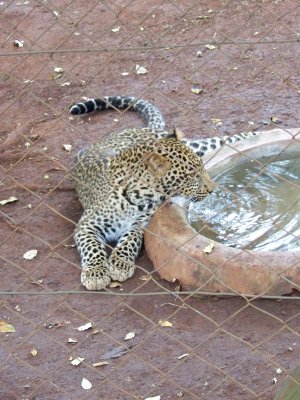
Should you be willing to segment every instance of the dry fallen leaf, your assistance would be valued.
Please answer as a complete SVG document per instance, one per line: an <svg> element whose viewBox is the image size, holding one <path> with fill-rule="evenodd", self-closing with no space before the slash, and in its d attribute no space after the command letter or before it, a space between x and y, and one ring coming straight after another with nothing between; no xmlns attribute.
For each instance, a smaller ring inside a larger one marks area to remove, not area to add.
<svg viewBox="0 0 300 400"><path fill-rule="evenodd" d="M77 340L72 338L68 338L68 339L67 343L74 344L78 342Z"/></svg>
<svg viewBox="0 0 300 400"><path fill-rule="evenodd" d="M37 256L38 250L34 249L30 250L24 253L23 258L27 260L31 260L35 258Z"/></svg>
<svg viewBox="0 0 300 400"><path fill-rule="evenodd" d="M123 285L121 283L117 281L114 281L110 283L109 286L111 288L115 288L120 287Z"/></svg>
<svg viewBox="0 0 300 400"><path fill-rule="evenodd" d="M203 47L205 47L210 50L212 50L216 49L216 46L215 46L211 44L207 44Z"/></svg>
<svg viewBox="0 0 300 400"><path fill-rule="evenodd" d="M136 65L136 73L140 75L140 74L144 74L148 73L148 70L144 67L137 64Z"/></svg>
<svg viewBox="0 0 300 400"><path fill-rule="evenodd" d="M142 275L139 279L143 281L147 281L151 279L151 275Z"/></svg>
<svg viewBox="0 0 300 400"><path fill-rule="evenodd" d="M208 20L210 17L206 15L200 15L196 17L196 20Z"/></svg>
<svg viewBox="0 0 300 400"><path fill-rule="evenodd" d="M218 126L222 125L222 120L217 118L212 118L211 121L213 124Z"/></svg>
<svg viewBox="0 0 300 400"><path fill-rule="evenodd" d="M61 67L55 67L53 72L52 72L50 76L51 78L51 79L55 80L59 78L63 75L64 71Z"/></svg>
<svg viewBox="0 0 300 400"><path fill-rule="evenodd" d="M271 120L272 122L276 124L282 123L281 122L277 117L273 116L272 115Z"/></svg>
<svg viewBox="0 0 300 400"><path fill-rule="evenodd" d="M35 285L43 284L43 279L39 279L36 281L30 281L30 284L37 284Z"/></svg>
<svg viewBox="0 0 300 400"><path fill-rule="evenodd" d="M19 200L17 197L13 196L9 197L8 199L2 200L0 201L0 205L4 205L8 203L14 202Z"/></svg>
<svg viewBox="0 0 300 400"><path fill-rule="evenodd" d="M10 333L15 332L15 330L14 326L8 323L4 320L0 320L0 332L3 333Z"/></svg>
<svg viewBox="0 0 300 400"><path fill-rule="evenodd" d="M129 332L129 334L128 332L124 338L124 340L130 340L134 338L135 337L135 333L133 332Z"/></svg>
<svg viewBox="0 0 300 400"><path fill-rule="evenodd" d="M117 347L110 350L104 354L101 358L102 359L109 359L118 358L128 353L130 346L126 347L122 346L117 346Z"/></svg>
<svg viewBox="0 0 300 400"><path fill-rule="evenodd" d="M191 88L191 92L195 94L201 94L203 91L203 89L199 87L194 86L194 87Z"/></svg>
<svg viewBox="0 0 300 400"><path fill-rule="evenodd" d="M210 254L212 251L215 245L214 241L211 241L208 245L203 248L203 252L206 254Z"/></svg>
<svg viewBox="0 0 300 400"><path fill-rule="evenodd" d="M67 152L71 152L72 148L72 145L68 144L63 144L64 151L65 149Z"/></svg>
<svg viewBox="0 0 300 400"><path fill-rule="evenodd" d="M182 359L190 355L188 353L184 353L186 354L183 354L177 357L178 360Z"/></svg>
<svg viewBox="0 0 300 400"><path fill-rule="evenodd" d="M33 347L31 351L32 352L30 352L33 357L36 357L38 353L37 349L34 347Z"/></svg>
<svg viewBox="0 0 300 400"><path fill-rule="evenodd" d="M78 327L77 330L80 331L84 331L92 328L92 324L93 323L89 322L83 325Z"/></svg>
<svg viewBox="0 0 300 400"><path fill-rule="evenodd" d="M172 327L173 325L171 322L163 320L159 320L159 325L162 327Z"/></svg>
<svg viewBox="0 0 300 400"><path fill-rule="evenodd" d="M76 358L71 360L71 364L74 366L78 366L79 365L83 362L85 358L79 357Z"/></svg>
<svg viewBox="0 0 300 400"><path fill-rule="evenodd" d="M86 390L88 390L92 388L92 383L88 380L85 378L83 378L81 384L82 388Z"/></svg>
<svg viewBox="0 0 300 400"><path fill-rule="evenodd" d="M68 325L72 322L66 320L63 320L59 321L48 321L44 323L44 327L48 329L56 328L60 328Z"/></svg>
<svg viewBox="0 0 300 400"><path fill-rule="evenodd" d="M99 362L96 362L92 364L94 368L95 367L99 367L110 364L107 362L109 361L103 361Z"/></svg>
<svg viewBox="0 0 300 400"><path fill-rule="evenodd" d="M14 46L19 47L19 48L24 46L24 40L14 40Z"/></svg>

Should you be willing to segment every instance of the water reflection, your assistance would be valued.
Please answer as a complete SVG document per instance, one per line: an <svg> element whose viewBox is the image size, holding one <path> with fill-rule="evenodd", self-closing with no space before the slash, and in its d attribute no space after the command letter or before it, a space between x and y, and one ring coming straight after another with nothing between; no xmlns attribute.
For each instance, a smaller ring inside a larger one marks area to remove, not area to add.
<svg viewBox="0 0 300 400"><path fill-rule="evenodd" d="M254 161L245 163L235 168L229 169L215 178L216 182L229 190L227 191L218 189L203 201L194 205L190 210L189 221L201 234L232 247L260 250L300 250L300 159L294 158L270 162L266 158L259 159L263 166Z"/></svg>

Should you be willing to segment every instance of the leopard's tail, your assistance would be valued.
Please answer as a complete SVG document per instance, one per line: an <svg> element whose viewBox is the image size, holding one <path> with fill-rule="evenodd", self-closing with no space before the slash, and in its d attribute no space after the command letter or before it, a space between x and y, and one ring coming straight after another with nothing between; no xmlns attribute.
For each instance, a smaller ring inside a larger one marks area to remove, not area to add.
<svg viewBox="0 0 300 400"><path fill-rule="evenodd" d="M69 110L71 114L75 115L92 112L97 110L118 109L131 109L139 113L146 120L148 128L158 130L163 130L165 126L164 119L159 109L154 106L150 102L130 96L107 96L100 99L100 98L89 99L89 100L72 105Z"/></svg>
<svg viewBox="0 0 300 400"><path fill-rule="evenodd" d="M245 140L253 136L259 135L263 132L255 131L257 132L250 131L248 132L243 132L229 136L220 137L218 136L213 137L204 139L189 139L183 138L181 141L190 148L200 157L204 156L210 152L215 151L228 144L228 145L232 144L236 142Z"/></svg>

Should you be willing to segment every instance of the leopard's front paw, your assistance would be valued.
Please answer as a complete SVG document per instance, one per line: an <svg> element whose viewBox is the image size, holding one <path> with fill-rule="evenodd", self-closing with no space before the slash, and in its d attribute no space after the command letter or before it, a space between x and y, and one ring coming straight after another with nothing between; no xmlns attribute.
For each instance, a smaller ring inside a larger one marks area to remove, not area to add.
<svg viewBox="0 0 300 400"><path fill-rule="evenodd" d="M101 290L108 286L110 284L111 280L107 270L96 266L90 266L84 268L81 273L81 281L82 285L86 287L87 290L93 290L91 291Z"/></svg>
<svg viewBox="0 0 300 400"><path fill-rule="evenodd" d="M132 277L134 273L135 269L135 266L133 262L129 262L125 259L123 259L119 257L111 257L110 256L108 265L109 275L112 280L121 282L126 280Z"/></svg>

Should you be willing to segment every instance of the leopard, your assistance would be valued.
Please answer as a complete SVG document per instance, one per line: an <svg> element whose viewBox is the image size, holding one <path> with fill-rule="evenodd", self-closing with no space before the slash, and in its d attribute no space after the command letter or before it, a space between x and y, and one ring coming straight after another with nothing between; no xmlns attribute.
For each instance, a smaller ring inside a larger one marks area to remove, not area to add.
<svg viewBox="0 0 300 400"><path fill-rule="evenodd" d="M194 140L186 138L180 129L165 130L165 122L161 111L150 102L131 96L106 96L102 98L94 98L74 104L68 109L72 116L109 109L137 111L146 121L147 127L126 129L120 132L115 132L93 144L80 150L75 159L75 163L71 171L71 176L75 182L76 191L84 211L75 228L74 238L81 260L81 283L88 290L98 291L106 288L113 281L123 282L132 277L136 268L135 263L143 244L144 231L147 227L154 213L168 200L180 195L192 202L199 202L215 190L216 185L210 177L203 164L202 156L210 151L218 149L226 143L231 143L249 137L252 133L235 135L231 137Z"/></svg>

